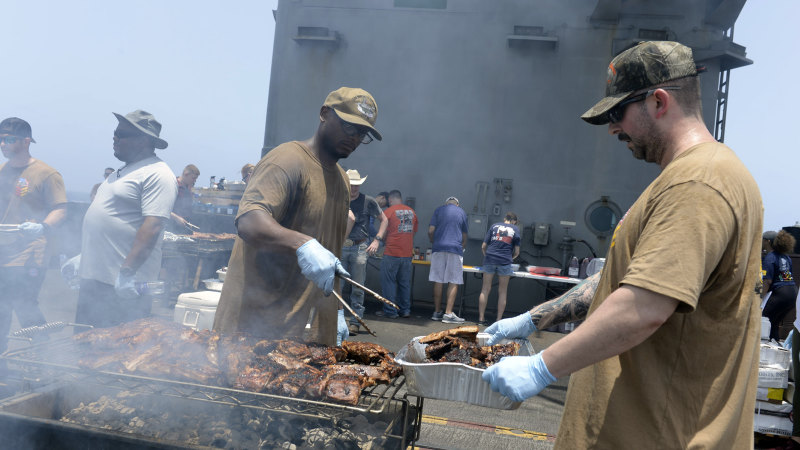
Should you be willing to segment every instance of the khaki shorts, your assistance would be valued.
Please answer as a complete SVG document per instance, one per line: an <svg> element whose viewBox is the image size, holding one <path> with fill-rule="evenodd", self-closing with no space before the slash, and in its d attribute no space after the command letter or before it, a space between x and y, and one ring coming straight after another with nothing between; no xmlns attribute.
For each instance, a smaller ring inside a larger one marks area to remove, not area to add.
<svg viewBox="0 0 800 450"><path fill-rule="evenodd" d="M444 283L463 284L463 256L447 252L436 252L431 255L431 262L429 276L429 281L440 283Z"/></svg>

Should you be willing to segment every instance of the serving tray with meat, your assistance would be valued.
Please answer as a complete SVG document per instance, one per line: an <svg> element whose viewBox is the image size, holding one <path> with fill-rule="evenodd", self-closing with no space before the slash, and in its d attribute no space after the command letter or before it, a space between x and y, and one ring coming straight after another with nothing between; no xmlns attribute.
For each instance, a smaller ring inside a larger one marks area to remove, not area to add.
<svg viewBox="0 0 800 450"><path fill-rule="evenodd" d="M409 393L416 396L464 402L477 405L500 409L516 409L521 404L491 390L488 384L482 380L482 372L505 356L524 355L532 355L535 351L528 340L504 341L497 345L490 346L484 345L490 336L478 332L478 326L462 326L415 338L397 353L395 361L403 367Z"/></svg>
<svg viewBox="0 0 800 450"><path fill-rule="evenodd" d="M207 330L197 331L175 323L153 318L146 318L114 327L87 331L72 337L80 345L81 357L77 366L88 369L197 383L204 385L226 387L248 391L356 405L364 388L378 384L391 383L403 370L394 360L394 355L382 346L370 343L344 341L341 348L286 340L260 340L244 334L222 334Z"/></svg>

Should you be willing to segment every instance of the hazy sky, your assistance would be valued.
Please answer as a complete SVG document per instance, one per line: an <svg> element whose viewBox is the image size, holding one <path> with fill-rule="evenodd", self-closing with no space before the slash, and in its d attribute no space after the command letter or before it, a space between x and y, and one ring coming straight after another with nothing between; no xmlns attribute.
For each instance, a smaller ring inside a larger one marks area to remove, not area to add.
<svg viewBox="0 0 800 450"><path fill-rule="evenodd" d="M85 0L77 2L26 0L3 0L3 47L0 77L4 90L0 107L0 117L17 116L30 121L37 144L32 145L32 153L62 172L68 190L86 196L73 199L86 201L92 185L101 180L104 166L119 167L123 164L113 157L112 133L117 123L111 111L123 114L139 108L152 112L163 125L162 137L170 143L169 148L158 153L177 173L190 162L202 170L198 185L206 186L210 175L238 180L241 165L258 160L263 140L274 29L273 11L278 0L240 0L223 2L172 0L128 2ZM745 161L759 184L765 203L765 229L778 229L800 220L795 182L800 154L796 147L794 105L785 95L795 87L800 69L794 20L800 16L800 0L749 0L735 27L734 41L746 47L753 65L732 71L725 142Z"/></svg>

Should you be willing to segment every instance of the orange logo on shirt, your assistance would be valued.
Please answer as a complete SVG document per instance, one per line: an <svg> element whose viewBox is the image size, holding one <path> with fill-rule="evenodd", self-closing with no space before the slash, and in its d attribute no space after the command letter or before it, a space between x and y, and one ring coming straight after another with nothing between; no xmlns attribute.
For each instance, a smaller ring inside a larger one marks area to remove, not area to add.
<svg viewBox="0 0 800 450"><path fill-rule="evenodd" d="M28 193L29 189L29 185L28 181L24 178L19 178L15 186L15 195L19 197L23 197Z"/></svg>

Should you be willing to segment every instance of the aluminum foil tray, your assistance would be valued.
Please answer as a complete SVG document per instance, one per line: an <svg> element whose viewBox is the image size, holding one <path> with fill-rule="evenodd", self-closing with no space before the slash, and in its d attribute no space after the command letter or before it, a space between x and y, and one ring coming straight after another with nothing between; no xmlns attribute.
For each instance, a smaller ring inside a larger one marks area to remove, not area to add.
<svg viewBox="0 0 800 450"><path fill-rule="evenodd" d="M514 402L509 398L491 390L489 384L482 379L482 374L485 370L458 363L424 363L425 355L425 345L418 342L423 336L418 336L397 352L395 361L403 367L408 393L415 396L462 402L491 408L509 410L517 409L522 402ZM527 339L518 339L520 346L519 356L534 355L535 351ZM478 340L480 345L484 345L489 336L484 333L478 333ZM509 343L508 339L500 343Z"/></svg>

